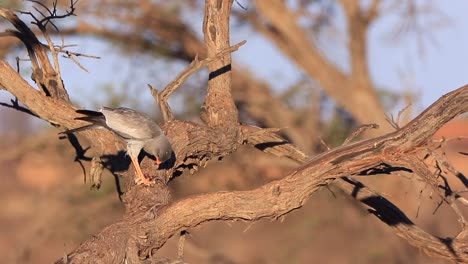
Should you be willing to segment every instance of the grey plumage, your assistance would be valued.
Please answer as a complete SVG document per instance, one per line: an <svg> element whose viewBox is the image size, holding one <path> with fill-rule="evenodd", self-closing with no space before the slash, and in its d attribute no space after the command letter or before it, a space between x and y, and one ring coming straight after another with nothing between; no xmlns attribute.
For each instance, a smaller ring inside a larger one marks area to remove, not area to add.
<svg viewBox="0 0 468 264"><path fill-rule="evenodd" d="M144 114L131 109L122 107L118 108L114 108L102 107L99 112L87 110L77 110L76 112L84 116L74 119L85 121L91 124L67 131L67 133L71 133L91 129L108 129L124 139L127 143L127 152L132 160L137 171L137 182L140 183L150 184L141 171L138 162L138 156L142 148L148 153L155 156L158 164L162 163L171 158L173 151L169 141L156 122Z"/></svg>

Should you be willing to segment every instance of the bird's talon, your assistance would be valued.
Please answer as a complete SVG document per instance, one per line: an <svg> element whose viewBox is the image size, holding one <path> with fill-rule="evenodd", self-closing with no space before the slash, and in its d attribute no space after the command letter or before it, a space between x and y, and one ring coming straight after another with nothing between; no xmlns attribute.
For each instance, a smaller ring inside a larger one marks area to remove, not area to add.
<svg viewBox="0 0 468 264"><path fill-rule="evenodd" d="M142 184L146 186L150 186L154 184L156 182L153 180L148 179L145 177L138 177L136 178L135 179L135 183L138 185L142 185Z"/></svg>

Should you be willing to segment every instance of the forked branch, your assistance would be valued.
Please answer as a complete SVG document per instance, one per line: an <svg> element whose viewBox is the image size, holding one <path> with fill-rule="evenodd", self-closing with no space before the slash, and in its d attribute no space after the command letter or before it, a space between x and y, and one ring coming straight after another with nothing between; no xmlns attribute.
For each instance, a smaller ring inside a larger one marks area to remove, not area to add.
<svg viewBox="0 0 468 264"><path fill-rule="evenodd" d="M151 93L154 98L159 105L163 115L164 121L170 121L174 120L174 116L168 102L169 97L179 88L181 84L185 82L190 76L202 68L205 67L212 62L220 59L227 54L238 50L242 46L247 42L244 40L234 45L219 52L216 56L207 58L202 60L199 60L197 55L193 60L186 69L185 69L171 82L164 88L162 92L158 93L158 91L150 85L148 84Z"/></svg>

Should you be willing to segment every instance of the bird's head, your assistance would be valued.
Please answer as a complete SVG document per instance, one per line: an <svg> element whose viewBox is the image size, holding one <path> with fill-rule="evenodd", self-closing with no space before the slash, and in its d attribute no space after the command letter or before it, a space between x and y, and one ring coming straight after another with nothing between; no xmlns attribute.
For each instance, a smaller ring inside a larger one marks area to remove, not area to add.
<svg viewBox="0 0 468 264"><path fill-rule="evenodd" d="M171 149L169 145L169 148L163 149L164 148L160 148L156 149L156 162L158 165L170 159L172 155L172 147Z"/></svg>
<svg viewBox="0 0 468 264"><path fill-rule="evenodd" d="M158 165L170 159L172 155L173 151L170 143L167 139L166 137L162 136L163 137L159 137L155 140L146 144L144 148L146 152L155 156L156 160L156 164Z"/></svg>

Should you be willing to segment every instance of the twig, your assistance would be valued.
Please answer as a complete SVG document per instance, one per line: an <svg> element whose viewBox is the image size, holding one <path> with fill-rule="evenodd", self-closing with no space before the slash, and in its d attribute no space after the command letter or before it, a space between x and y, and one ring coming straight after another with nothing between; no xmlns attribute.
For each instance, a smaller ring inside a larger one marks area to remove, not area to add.
<svg viewBox="0 0 468 264"><path fill-rule="evenodd" d="M468 179L460 172L446 159L444 155L440 155L436 152L434 151L430 151L430 155L433 157L437 164L444 168L448 170L448 172L452 174L456 178L458 178L465 187L468 187Z"/></svg>
<svg viewBox="0 0 468 264"><path fill-rule="evenodd" d="M262 129L254 126L243 125L241 128L244 143L251 145L265 152L281 157L287 157L300 163L302 163L308 160L309 156L304 153L289 142L280 136L273 132L277 129L273 130Z"/></svg>
<svg viewBox="0 0 468 264"><path fill-rule="evenodd" d="M399 126L394 119L393 115L390 115L390 117L387 115L385 115L385 120L396 130L398 130L400 127Z"/></svg>
<svg viewBox="0 0 468 264"><path fill-rule="evenodd" d="M15 97L14 101L13 99L10 100L11 104L10 106L9 104L2 102L0 102L0 106L1 105L5 107L14 109L19 111L30 115L35 117L40 118L39 116L34 113L29 109L20 105L19 106L18 98Z"/></svg>
<svg viewBox="0 0 468 264"><path fill-rule="evenodd" d="M386 121L396 130L400 129L400 123L401 115L412 105L410 101L404 108L399 111L397 116L397 120L394 120L394 118L392 114L391 113L390 117L386 115L385 116Z"/></svg>
<svg viewBox="0 0 468 264"><path fill-rule="evenodd" d="M320 142L322 146L324 146L327 151L331 150L331 149L327 143L326 143L322 137L319 137L319 142Z"/></svg>
<svg viewBox="0 0 468 264"><path fill-rule="evenodd" d="M60 19L65 18L71 16L75 16L76 4L80 1L78 0L70 0L70 6L69 4L70 10L65 10L65 14L61 15L56 14L58 10L57 7L57 0L54 0L52 3L53 7L52 10L49 8L44 4L39 1L35 0L27 0L27 1L35 3L39 5L46 10L49 14L48 16L45 15L36 8L34 9L39 12L43 17L41 20L35 19L37 21L34 23L38 23L45 26L49 23L53 24L52 23L51 20L56 19ZM54 24L53 26L56 28Z"/></svg>
<svg viewBox="0 0 468 264"><path fill-rule="evenodd" d="M51 64L42 43L38 40L36 36L27 25L14 14L11 10L4 8L0 8L0 17L2 17L9 21L16 29L16 31L11 30L5 33L9 33L21 40L26 47L32 64L33 72L32 77L41 90L45 95L54 97L69 102L69 97L67 92L63 85L56 55L55 49L51 40L46 31L45 26L37 22L35 23L39 28L48 42L49 48L53 56L55 67L55 71ZM32 13L28 12L21 12L30 15L35 21L39 21Z"/></svg>
<svg viewBox="0 0 468 264"><path fill-rule="evenodd" d="M64 49L67 47L71 47L75 45L64 45L63 42L61 47L57 47L55 48L58 53L62 53L64 54L63 57L71 60L80 68L84 71L88 73L90 72L83 66L81 64L75 57L83 57L95 59L99 59L102 57L97 56L84 54L76 52L74 52Z"/></svg>
<svg viewBox="0 0 468 264"><path fill-rule="evenodd" d="M75 52L74 52L67 50L63 49L66 47L71 47L75 45L65 45L57 49L57 52L62 53L64 53L67 58L71 56L79 57L83 57L95 59L101 59L101 57L99 56L91 55Z"/></svg>
<svg viewBox="0 0 468 264"><path fill-rule="evenodd" d="M183 260L184 251L184 247L186 238L186 235L189 233L185 230L184 230L180 232L180 234L178 246L178 258L179 260Z"/></svg>
<svg viewBox="0 0 468 264"><path fill-rule="evenodd" d="M365 124L360 126L351 133L345 140L342 145L346 145L350 143L353 140L364 132L369 129L375 129L379 128L379 125L375 124Z"/></svg>
<svg viewBox="0 0 468 264"><path fill-rule="evenodd" d="M398 112L397 118L396 122L399 127L400 125L401 120L401 116L406 110L410 109L408 108L411 107L412 103L410 101L405 107Z"/></svg>

